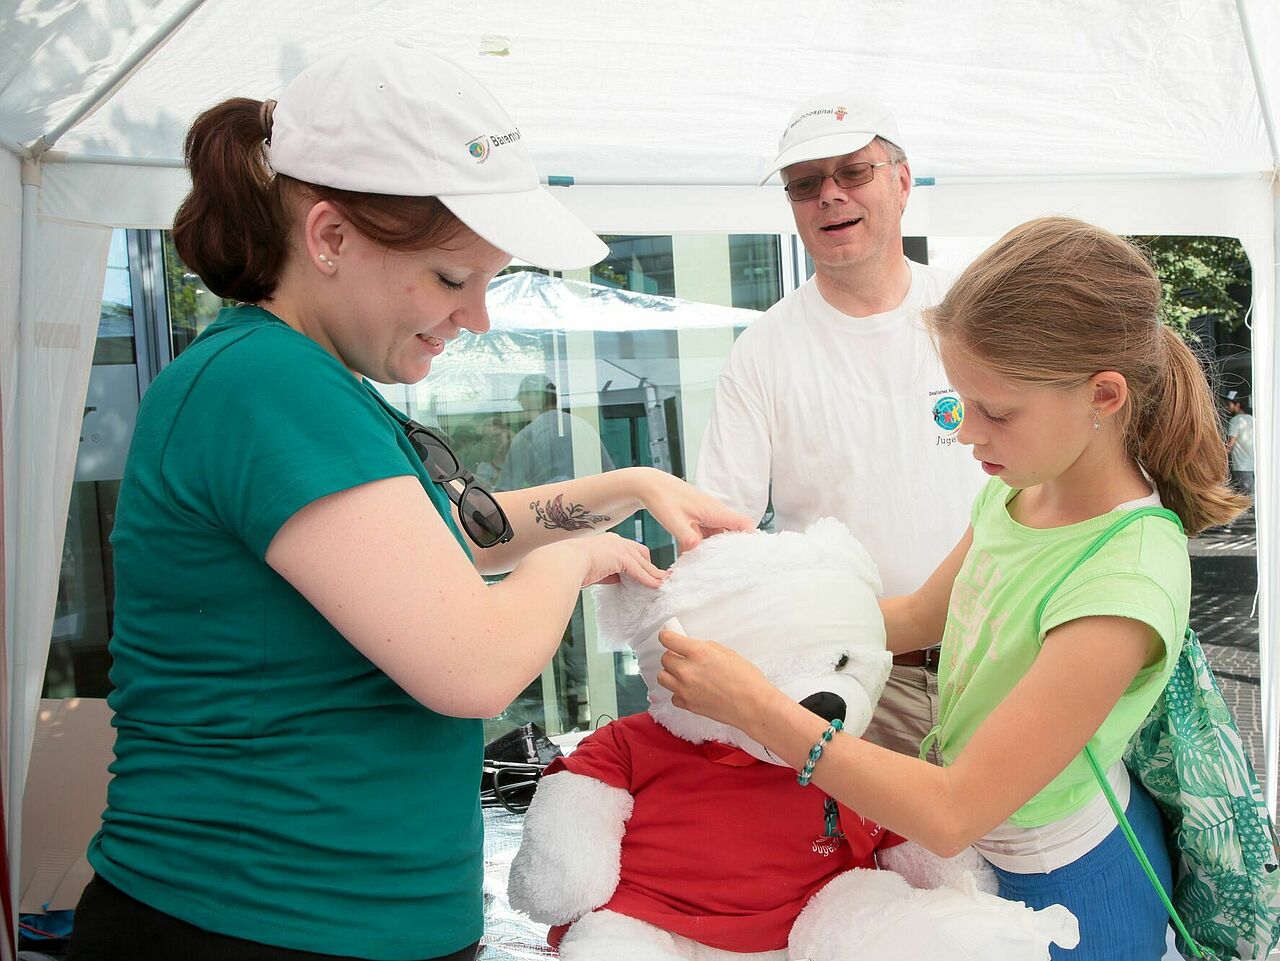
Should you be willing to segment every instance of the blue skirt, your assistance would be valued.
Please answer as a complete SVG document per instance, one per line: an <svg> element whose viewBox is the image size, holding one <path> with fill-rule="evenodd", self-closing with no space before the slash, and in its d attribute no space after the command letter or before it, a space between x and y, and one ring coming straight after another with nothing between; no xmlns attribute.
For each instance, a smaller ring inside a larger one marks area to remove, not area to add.
<svg viewBox="0 0 1280 961"><path fill-rule="evenodd" d="M1080 929L1080 944L1073 950L1051 947L1052 961L1158 961L1165 956L1168 914L1118 825L1097 847L1075 861L1046 874L1019 874L996 868L1000 897L1023 902L1036 910L1060 903L1076 914ZM1131 795L1126 813L1137 838L1167 892L1171 891L1171 868L1159 811L1148 793L1135 781L1131 781Z"/></svg>

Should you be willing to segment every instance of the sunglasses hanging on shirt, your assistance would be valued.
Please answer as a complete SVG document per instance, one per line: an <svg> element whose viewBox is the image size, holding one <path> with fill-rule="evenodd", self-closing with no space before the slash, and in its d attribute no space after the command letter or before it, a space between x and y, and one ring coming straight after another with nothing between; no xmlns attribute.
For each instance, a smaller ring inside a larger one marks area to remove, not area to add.
<svg viewBox="0 0 1280 961"><path fill-rule="evenodd" d="M441 435L416 421L406 420L403 425L408 439L421 460L431 480L443 487L450 500L457 508L461 526L471 540L482 549L509 542L515 535L505 514L492 494L483 488L464 467Z"/></svg>

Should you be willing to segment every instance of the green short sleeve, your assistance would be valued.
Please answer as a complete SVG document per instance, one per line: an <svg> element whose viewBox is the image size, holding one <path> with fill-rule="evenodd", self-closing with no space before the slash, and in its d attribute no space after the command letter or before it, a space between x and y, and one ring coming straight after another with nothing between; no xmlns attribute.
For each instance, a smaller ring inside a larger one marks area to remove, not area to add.
<svg viewBox="0 0 1280 961"><path fill-rule="evenodd" d="M1154 630L1163 643L1164 654L1159 663L1145 669L1140 677L1152 672L1162 673L1172 653L1175 657L1179 651L1185 625L1185 617L1179 618L1175 603L1165 588L1146 573L1127 571L1098 573L1052 598L1046 607L1042 620L1042 630L1044 634L1071 621L1086 617L1106 616L1127 618L1146 624Z"/></svg>
<svg viewBox="0 0 1280 961"><path fill-rule="evenodd" d="M176 504L209 516L238 535L260 559L281 526L297 511L321 497L387 477L415 474L415 467L398 441L399 426L376 402L358 379L323 349L291 329L279 324L254 328L242 335L227 333L227 345L211 353L176 417L164 452L162 470L167 489Z"/></svg>

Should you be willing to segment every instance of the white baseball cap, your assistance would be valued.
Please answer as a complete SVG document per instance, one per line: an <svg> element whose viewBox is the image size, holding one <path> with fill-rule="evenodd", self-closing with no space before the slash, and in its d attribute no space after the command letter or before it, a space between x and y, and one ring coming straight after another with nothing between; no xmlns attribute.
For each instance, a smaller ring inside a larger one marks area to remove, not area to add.
<svg viewBox="0 0 1280 961"><path fill-rule="evenodd" d="M471 230L507 254L546 269L573 269L595 264L608 254L608 247L541 185L520 131L499 103L478 81L456 65L424 49L390 40L359 44L314 62L295 77L280 95L273 114L267 156L273 170L302 181L357 192L437 198Z"/></svg>
<svg viewBox="0 0 1280 961"><path fill-rule="evenodd" d="M857 91L838 91L819 95L803 103L790 118L779 142L778 153L759 185L764 185L780 170L795 163L843 156L867 146L877 135L901 147L896 121L887 106Z"/></svg>

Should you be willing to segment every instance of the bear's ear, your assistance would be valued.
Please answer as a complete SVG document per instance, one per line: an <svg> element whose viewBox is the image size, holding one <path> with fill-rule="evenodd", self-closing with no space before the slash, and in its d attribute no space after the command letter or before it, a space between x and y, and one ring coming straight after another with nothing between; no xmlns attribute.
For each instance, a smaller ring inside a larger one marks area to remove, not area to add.
<svg viewBox="0 0 1280 961"><path fill-rule="evenodd" d="M846 568L869 584L878 596L883 592L883 585L876 565L865 548L844 523L833 517L823 517L815 521L806 528L804 535L815 557L825 557L838 567Z"/></svg>

